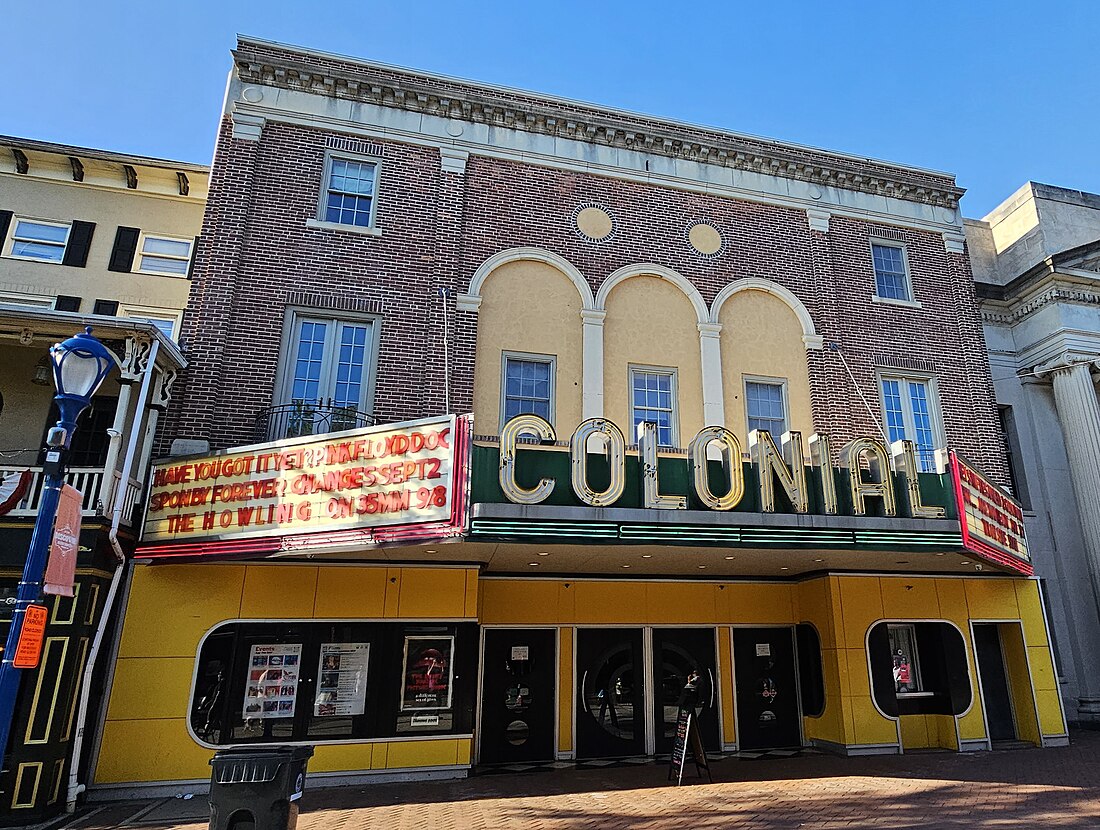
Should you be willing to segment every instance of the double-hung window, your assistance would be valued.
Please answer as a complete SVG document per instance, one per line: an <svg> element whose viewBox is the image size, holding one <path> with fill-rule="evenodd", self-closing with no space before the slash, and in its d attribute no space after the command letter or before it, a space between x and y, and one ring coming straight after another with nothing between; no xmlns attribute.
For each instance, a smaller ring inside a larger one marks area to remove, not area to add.
<svg viewBox="0 0 1100 830"><path fill-rule="evenodd" d="M11 257L59 264L63 262L71 228L70 224L31 219L16 218L7 253Z"/></svg>
<svg viewBox="0 0 1100 830"><path fill-rule="evenodd" d="M786 401L783 381L745 380L745 395L747 415L747 427L749 432L756 430L767 430L777 442L787 430Z"/></svg>
<svg viewBox="0 0 1100 830"><path fill-rule="evenodd" d="M145 273L184 277L188 271L192 254L193 240L143 234L138 252L138 272Z"/></svg>
<svg viewBox="0 0 1100 830"><path fill-rule="evenodd" d="M376 346L376 323L370 319L348 320L296 315L292 316L286 355L288 362L284 369L283 402L272 414L269 438L275 439L343 430L365 426L373 420L369 414L373 397L373 380Z"/></svg>
<svg viewBox="0 0 1100 830"><path fill-rule="evenodd" d="M872 243L871 247L875 276L876 296L882 299L908 302L912 300L910 288L905 249L901 246L878 243Z"/></svg>
<svg viewBox="0 0 1100 830"><path fill-rule="evenodd" d="M932 381L926 378L882 376L880 380L883 409L889 441L909 440L915 443L919 472L936 472L935 452L938 442L939 429Z"/></svg>
<svg viewBox="0 0 1100 830"><path fill-rule="evenodd" d="M501 426L518 414L535 414L552 424L554 413L554 385L555 365L554 358L549 356L505 353L503 357L503 372L501 417Z"/></svg>
<svg viewBox="0 0 1100 830"><path fill-rule="evenodd" d="M675 370L640 368L631 368L630 373L632 423L633 430L631 441L636 438L638 425L644 422L655 423L657 428L658 446L675 447L678 439L676 374Z"/></svg>
<svg viewBox="0 0 1100 830"><path fill-rule="evenodd" d="M364 228L373 227L378 173L378 163L330 155L328 161L320 215L320 219L328 223Z"/></svg>

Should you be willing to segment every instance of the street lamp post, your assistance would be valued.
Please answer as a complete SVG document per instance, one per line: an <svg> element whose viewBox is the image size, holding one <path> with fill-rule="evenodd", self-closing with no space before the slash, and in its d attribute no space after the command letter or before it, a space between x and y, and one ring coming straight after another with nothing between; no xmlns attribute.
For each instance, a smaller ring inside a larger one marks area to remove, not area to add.
<svg viewBox="0 0 1100 830"><path fill-rule="evenodd" d="M56 426L50 429L46 440L42 495L22 578L17 590L17 599L0 666L0 760L6 752L22 671L13 664L28 607L39 599L62 488L64 484L66 457L79 415L90 405L93 396L116 363L110 351L95 338L88 329L50 348L50 355L60 418Z"/></svg>

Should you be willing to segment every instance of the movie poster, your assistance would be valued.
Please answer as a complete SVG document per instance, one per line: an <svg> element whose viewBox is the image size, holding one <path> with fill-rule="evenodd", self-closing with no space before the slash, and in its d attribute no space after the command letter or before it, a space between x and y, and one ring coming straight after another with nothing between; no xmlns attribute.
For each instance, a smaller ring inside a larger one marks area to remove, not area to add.
<svg viewBox="0 0 1100 830"><path fill-rule="evenodd" d="M452 658L454 636L409 636L405 638L403 674L402 710L428 710L449 709L451 705Z"/></svg>
<svg viewBox="0 0 1100 830"><path fill-rule="evenodd" d="M322 643L320 651L318 674L319 679L314 705L314 716L355 715L364 715L369 657L369 643Z"/></svg>
<svg viewBox="0 0 1100 830"><path fill-rule="evenodd" d="M303 644L258 644L251 647L248 666L248 673L243 706L243 716L245 720L275 718L289 718L294 716Z"/></svg>

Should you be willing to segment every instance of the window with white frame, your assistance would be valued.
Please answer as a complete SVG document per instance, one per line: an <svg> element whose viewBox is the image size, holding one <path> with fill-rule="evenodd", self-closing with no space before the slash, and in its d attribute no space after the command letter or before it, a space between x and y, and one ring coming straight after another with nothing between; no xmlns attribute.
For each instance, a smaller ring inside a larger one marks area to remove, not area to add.
<svg viewBox="0 0 1100 830"><path fill-rule="evenodd" d="M193 240L148 234L142 233L138 251L138 272L145 273L175 276L184 276L188 273L192 252Z"/></svg>
<svg viewBox="0 0 1100 830"><path fill-rule="evenodd" d="M170 313L162 309L120 305L118 313L123 317L151 323L169 339L175 341L177 326L179 322L179 316Z"/></svg>
<svg viewBox="0 0 1100 830"><path fill-rule="evenodd" d="M896 694L901 695L924 692L921 677L915 625L911 624L888 624L888 634L893 667L893 676Z"/></svg>
<svg viewBox="0 0 1100 830"><path fill-rule="evenodd" d="M373 381L376 346L376 323L370 319L334 319L292 314L285 352L287 362L284 370L282 403L272 422L272 439L322 433L365 426L370 422L369 410L373 399Z"/></svg>
<svg viewBox="0 0 1100 830"><path fill-rule="evenodd" d="M632 423L632 440L637 437L637 426L644 422L655 423L657 428L658 446L677 447L678 433L676 402L677 395L675 370L640 368L631 368L630 373Z"/></svg>
<svg viewBox="0 0 1100 830"><path fill-rule="evenodd" d="M61 264L63 260L71 226L70 224L25 218L15 218L11 235L6 248L6 254L14 258Z"/></svg>
<svg viewBox="0 0 1100 830"><path fill-rule="evenodd" d="M554 358L550 356L503 353L502 384L501 426L515 416L521 414L534 414L553 424L555 365Z"/></svg>
<svg viewBox="0 0 1100 830"><path fill-rule="evenodd" d="M781 380L745 379L745 395L748 432L759 430L766 430L778 441L787 429L785 384Z"/></svg>
<svg viewBox="0 0 1100 830"><path fill-rule="evenodd" d="M891 443L898 440L910 440L915 444L919 472L936 472L935 451L939 443L938 413L935 406L933 382L927 378L883 376L879 380L888 438Z"/></svg>
<svg viewBox="0 0 1100 830"><path fill-rule="evenodd" d="M910 288L905 249L900 246L874 242L871 246L875 274L876 294L879 298L907 302L912 300Z"/></svg>
<svg viewBox="0 0 1100 830"><path fill-rule="evenodd" d="M373 227L378 173L378 164L375 162L332 155L328 157L325 174L325 184L318 218L325 222L363 228Z"/></svg>

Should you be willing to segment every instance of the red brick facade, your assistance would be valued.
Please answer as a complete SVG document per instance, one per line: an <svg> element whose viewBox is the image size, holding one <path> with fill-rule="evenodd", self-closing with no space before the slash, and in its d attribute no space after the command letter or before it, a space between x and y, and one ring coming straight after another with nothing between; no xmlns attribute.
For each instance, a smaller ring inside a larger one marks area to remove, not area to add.
<svg viewBox="0 0 1100 830"><path fill-rule="evenodd" d="M645 262L671 267L695 284L708 304L731 281L749 276L769 279L792 291L808 308L826 348L808 351L815 425L839 447L847 438L878 433L864 400L878 413L877 368L925 368L936 375L947 440L999 482L1008 477L967 255L948 253L940 233L872 224L833 213L827 234L810 229L805 210L693 193L657 185L482 156L472 150L464 173L442 170L438 148L371 139L383 151L376 212L381 237L306 227L306 220L316 215L329 133L317 128L267 120L258 141L233 138L231 115L223 119L184 337L191 364L166 421L164 438L206 438L216 448L251 442L256 413L271 404L287 305L359 310L381 314L382 324L374 411L383 422L419 417L444 410L442 289L447 289L451 338L451 410L471 409L477 313L455 310L454 295L465 292L477 267L498 251L521 246L544 248L567 259L588 279L594 294L605 277L624 266ZM906 243L917 309L871 302L875 283L868 238L881 234ZM615 219L616 233L603 242L586 241L573 229L573 209L587 201L605 206ZM687 243L686 228L702 218L721 230L725 243L718 256L702 257ZM838 344L863 394L856 392L832 342Z"/></svg>

